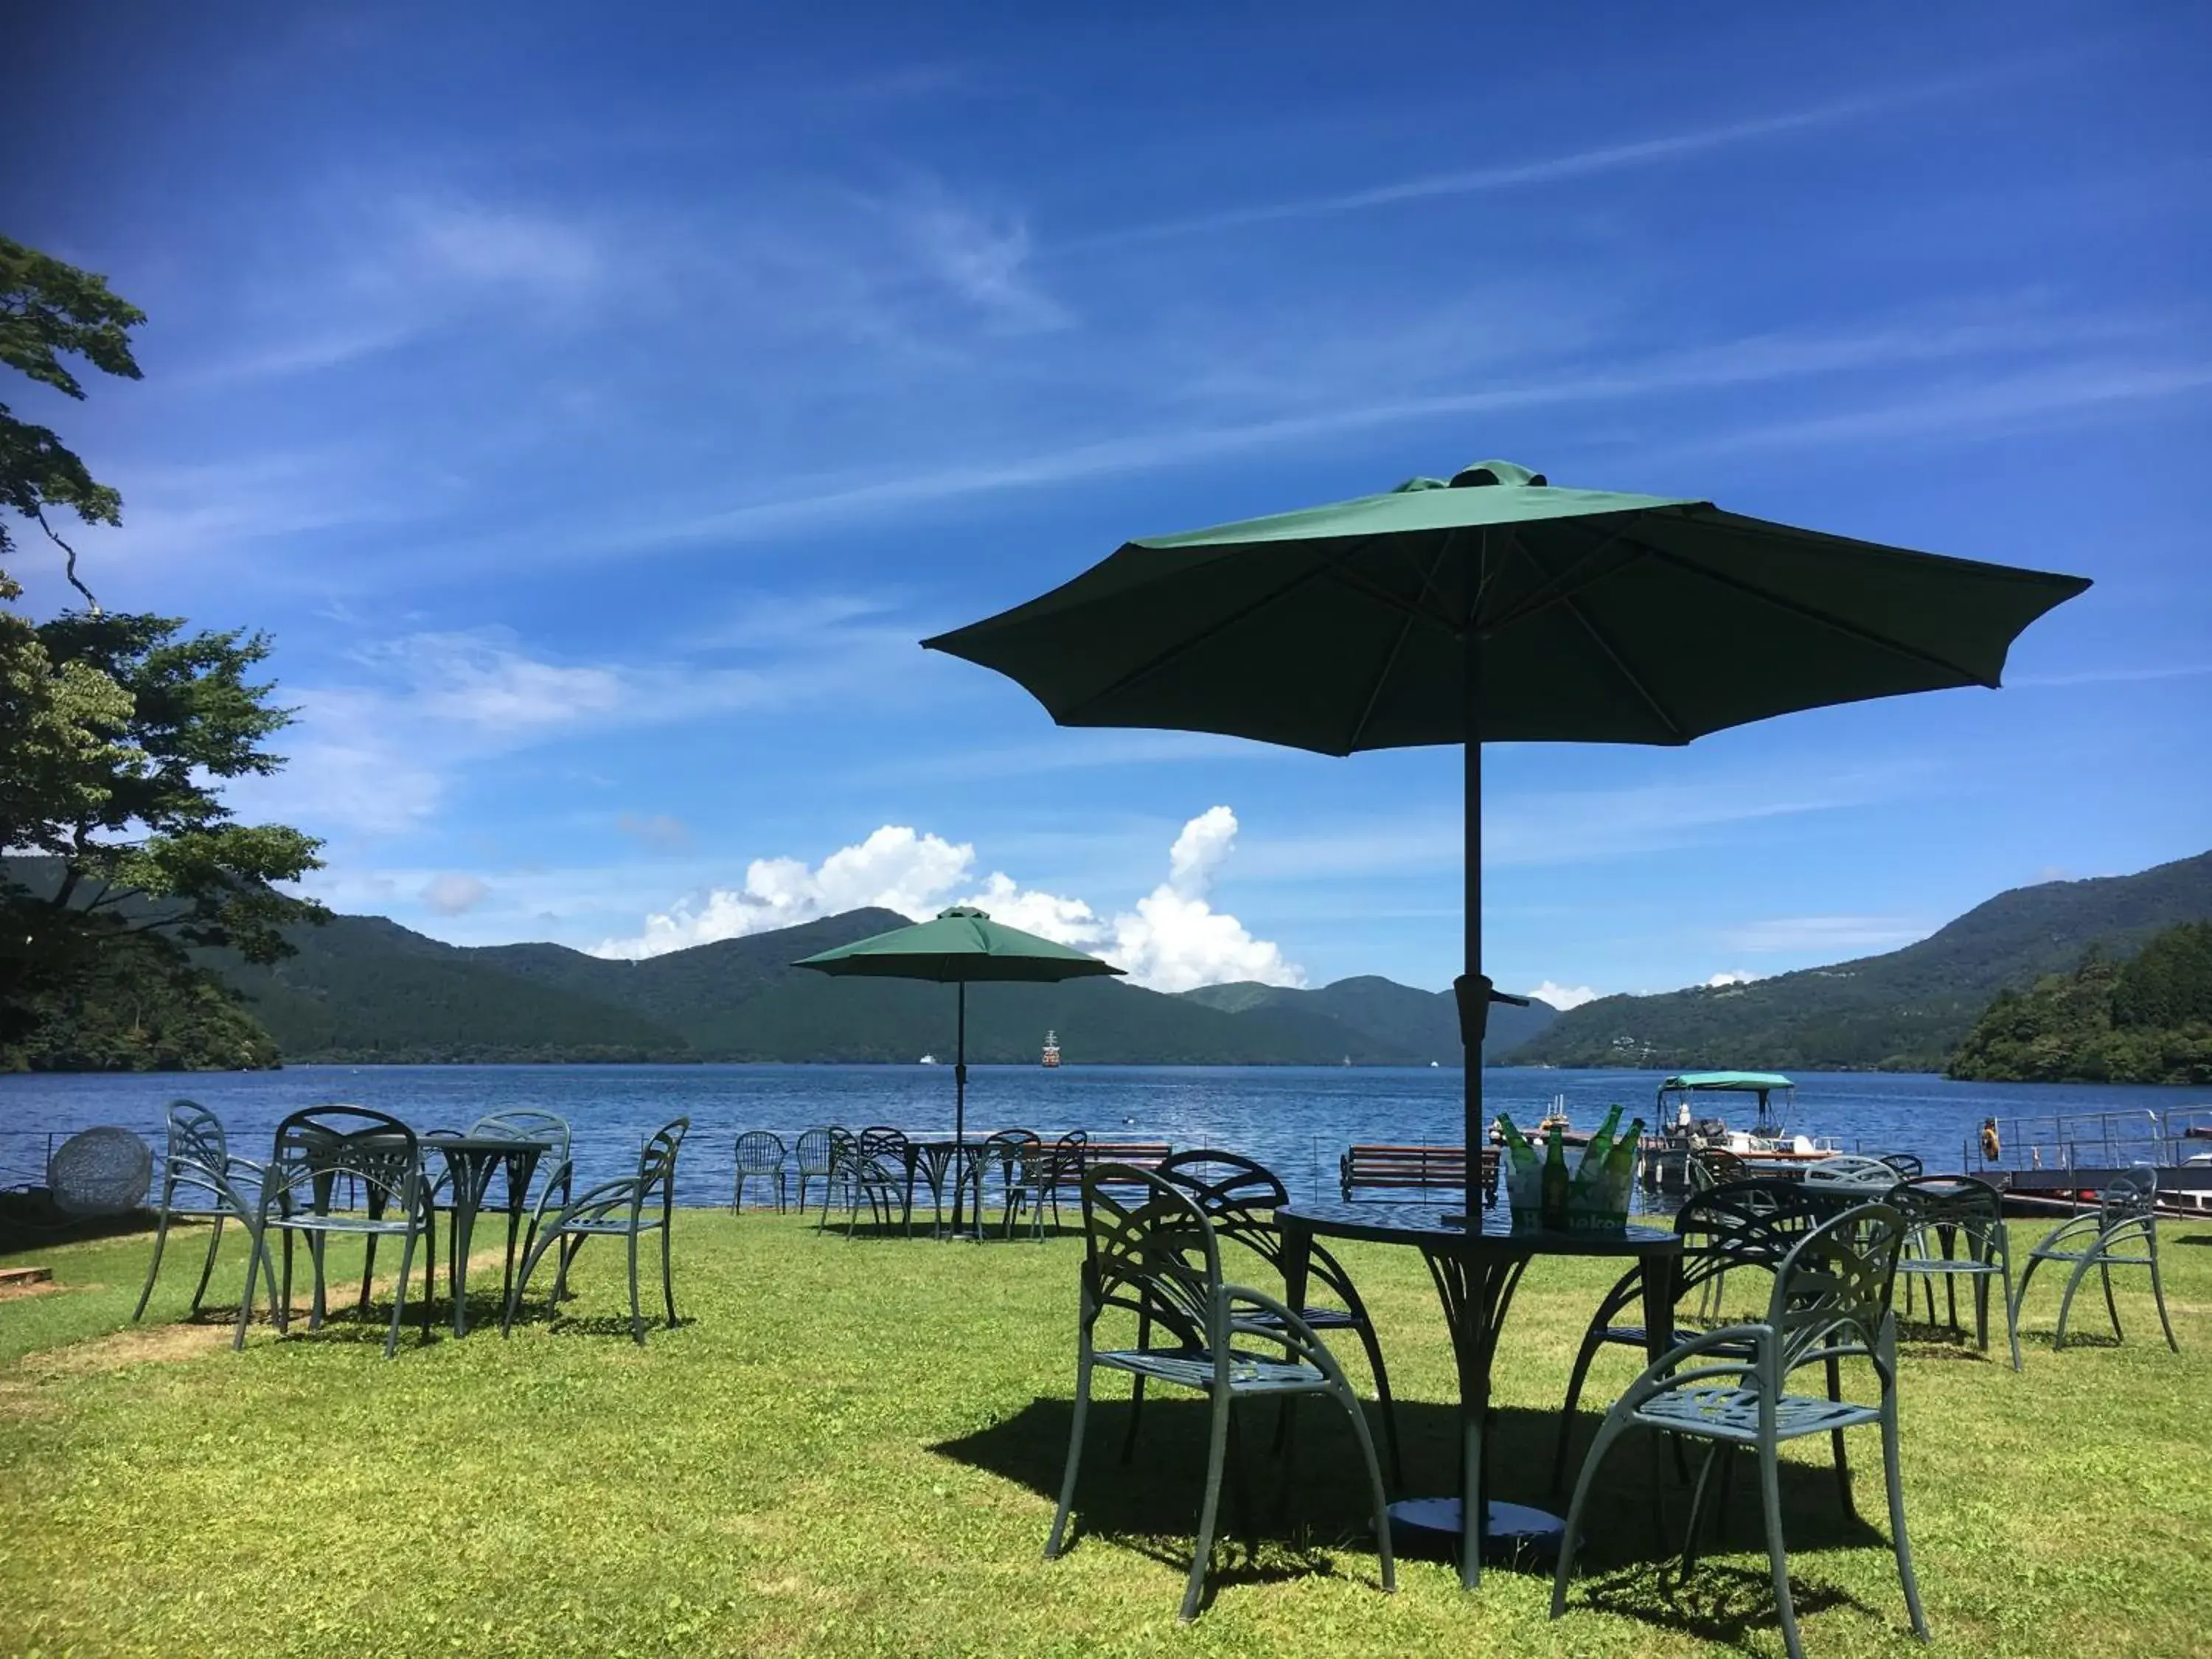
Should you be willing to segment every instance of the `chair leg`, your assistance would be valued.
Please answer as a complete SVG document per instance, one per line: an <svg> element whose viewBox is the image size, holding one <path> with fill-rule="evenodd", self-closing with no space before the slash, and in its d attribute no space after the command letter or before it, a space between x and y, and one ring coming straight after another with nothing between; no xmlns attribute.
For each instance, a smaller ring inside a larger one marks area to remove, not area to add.
<svg viewBox="0 0 2212 1659"><path fill-rule="evenodd" d="M1555 1443L1552 1481L1553 1492L1565 1488L1565 1466L1570 1450L1576 1409L1590 1364L1601 1341L1601 1333L1595 1328L1586 1333L1571 1373L1569 1383L1561 1410Z"/></svg>
<svg viewBox="0 0 2212 1659"><path fill-rule="evenodd" d="M1347 1386L1339 1392L1339 1398L1352 1421L1354 1435L1359 1445L1369 1482L1373 1524L1376 1536L1382 1589L1389 1594L1396 1589L1387 1495L1371 1434L1360 1401Z"/></svg>
<svg viewBox="0 0 2212 1659"><path fill-rule="evenodd" d="M2168 1316L2163 1293L2160 1272L2154 1233L2152 1233L2147 1253L2149 1258L2149 1271L2153 1292L2162 1329L2172 1351L2178 1354L2180 1349Z"/></svg>
<svg viewBox="0 0 2212 1659"><path fill-rule="evenodd" d="M1064 1549L1066 1530L1077 1485L1091 1393L1092 1365L1091 1359L1089 1334L1085 1333L1079 1358L1068 1449L1059 1505L1044 1550L1044 1560L1056 1559Z"/></svg>
<svg viewBox="0 0 2212 1659"><path fill-rule="evenodd" d="M234 1352L242 1350L247 1326L251 1317L257 1280L263 1261L262 1231L258 1227L249 1233L249 1270L245 1289L241 1297L233 1344ZM272 1324L275 1321L274 1294L276 1288L274 1266L271 1262Z"/></svg>
<svg viewBox="0 0 2212 1659"><path fill-rule="evenodd" d="M741 1169L735 1174L732 1209L732 1214L742 1213L742 1196L744 1182L744 1173Z"/></svg>
<svg viewBox="0 0 2212 1659"><path fill-rule="evenodd" d="M1911 1627L1916 1636L1925 1641L1930 1635L1920 1600L1911 1559L1901 1482L1898 1428L1893 1395L1887 1401L1881 1421L1885 1476L1893 1547Z"/></svg>
<svg viewBox="0 0 2212 1659"><path fill-rule="evenodd" d="M512 1323L532 1273L549 1248L557 1249L565 1242L556 1234L550 1232L526 1249L508 1295L501 1322L501 1334L504 1339L510 1334Z"/></svg>
<svg viewBox="0 0 2212 1659"><path fill-rule="evenodd" d="M2071 1302L2084 1277L2096 1263L2094 1255L2086 1255L2076 1265L2069 1279L2062 1297L2053 1347L2063 1349Z"/></svg>
<svg viewBox="0 0 2212 1659"><path fill-rule="evenodd" d="M385 1348L385 1358L393 1357L402 1322L408 1279L411 1270L416 1234L411 1231L404 1237L402 1260L395 1285L393 1310ZM424 1341L429 1339L429 1324L428 1316L433 1299L427 1291L423 1298L425 1312Z"/></svg>
<svg viewBox="0 0 2212 1659"><path fill-rule="evenodd" d="M1696 1569L1698 1560L1698 1534L1708 1492L1711 1490L1716 1465L1729 1457L1733 1449L1728 1441L1711 1441L1708 1452L1700 1466L1692 1491L1677 1584L1686 1584Z"/></svg>
<svg viewBox="0 0 2212 1659"><path fill-rule="evenodd" d="M1581 1527L1594 1480L1611 1447L1625 1428L1624 1420L1609 1413L1601 1425L1586 1455L1579 1473L1563 1532L1559 1559L1555 1570L1550 1617L1555 1620L1565 1613L1566 1590L1580 1537Z"/></svg>
<svg viewBox="0 0 2212 1659"><path fill-rule="evenodd" d="M638 1232L633 1226L628 1237L628 1264L629 1292L634 1340L637 1346L644 1346L644 1329L640 1297L638 1267Z"/></svg>
<svg viewBox="0 0 2212 1659"><path fill-rule="evenodd" d="M2016 1315L2017 1303L2013 1292L2009 1268L2008 1255L2000 1256L1999 1293L2002 1297L2013 1369L2017 1372L2022 1369L2022 1364Z"/></svg>
<svg viewBox="0 0 2212 1659"><path fill-rule="evenodd" d="M1129 1417L1121 1454L1121 1461L1125 1465L1132 1462L1145 1397L1146 1377L1140 1372L1133 1374ZM1139 1312L1136 1346L1139 1351L1148 1346L1152 1321L1148 1311Z"/></svg>
<svg viewBox="0 0 2212 1659"><path fill-rule="evenodd" d="M1856 1519L1848 1462L1848 1450L1844 1432L1840 1429L1831 1431L1834 1465L1843 1510L1848 1518ZM1839 1360L1831 1354L1826 1363L1829 1399L1839 1402L1842 1395Z"/></svg>
<svg viewBox="0 0 2212 1659"><path fill-rule="evenodd" d="M197 1316L209 1284L216 1261L223 1228L227 1217L218 1212L214 1221L209 1248L204 1259L202 1272L190 1305L190 1312Z"/></svg>
<svg viewBox="0 0 2212 1659"><path fill-rule="evenodd" d="M1782 1526L1778 1447L1771 1440L1759 1446L1762 1503L1766 1541L1780 1621L1789 1659L1804 1659L1790 1587L1786 1549Z"/></svg>
<svg viewBox="0 0 2212 1659"><path fill-rule="evenodd" d="M1399 1432L1392 1394L1378 1337L1370 1322L1364 1320L1357 1329L1366 1352L1383 1419L1386 1441L1389 1449L1392 1483L1402 1491L1404 1483Z"/></svg>
<svg viewBox="0 0 2212 1659"><path fill-rule="evenodd" d="M131 1318L135 1323L143 1316L155 1285L170 1221L168 1196L166 1193L157 1219L156 1236L144 1285Z"/></svg>
<svg viewBox="0 0 2212 1659"><path fill-rule="evenodd" d="M672 1329L677 1328L678 1322L672 1293L672 1225L665 1220L660 1231L665 1301L668 1328Z"/></svg>
<svg viewBox="0 0 2212 1659"><path fill-rule="evenodd" d="M2100 1262L2100 1268L2105 1297L2116 1336L2122 1336L2121 1328L2108 1262Z"/></svg>
<svg viewBox="0 0 2212 1659"><path fill-rule="evenodd" d="M1213 1398L1206 1481L1188 1582L1178 1619L1181 1623L1191 1623L1198 1615L1206 1569L1209 1565L1218 1511L1228 1437L1231 1397L1224 1388L1217 1384Z"/></svg>
<svg viewBox="0 0 2212 1659"><path fill-rule="evenodd" d="M364 1261L357 1310L365 1316L370 1305L370 1292L378 1240L376 1235L372 1233L366 1236Z"/></svg>

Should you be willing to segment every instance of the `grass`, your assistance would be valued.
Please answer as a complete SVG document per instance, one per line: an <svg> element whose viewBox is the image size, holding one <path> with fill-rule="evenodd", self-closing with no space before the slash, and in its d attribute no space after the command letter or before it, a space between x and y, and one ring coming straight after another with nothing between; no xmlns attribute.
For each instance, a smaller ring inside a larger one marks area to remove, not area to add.
<svg viewBox="0 0 2212 1659"><path fill-rule="evenodd" d="M587 1247L565 1317L415 1344L384 1362L374 1319L278 1340L264 1326L234 1355L223 1322L180 1322L205 1234L178 1236L146 1327L128 1325L149 1245L126 1237L12 1255L52 1265L62 1290L0 1303L0 1651L22 1655L641 1654L1766 1654L1781 1652L1747 1483L1739 1482L1726 1543L1685 1589L1662 1572L1655 1496L1675 1545L1687 1495L1632 1442L1620 1452L1565 1620L1547 1620L1548 1575L1497 1570L1468 1595L1443 1563L1403 1562L1397 1596L1379 1594L1344 1427L1310 1406L1302 1421L1297 1496L1279 1514L1261 1433L1249 1435L1259 1547L1233 1539L1216 1558L1218 1593L1194 1627L1174 1622L1195 1510L1203 1424L1193 1406L1149 1407L1135 1462L1117 1462L1122 1391L1105 1380L1069 1554L1040 1559L1065 1444L1079 1242L962 1246L824 1237L791 1219L697 1212L678 1218L678 1328L630 1344L617 1248ZM2203 1405L2212 1395L2212 1229L2171 1227L2165 1255L2182 1356L2160 1344L2147 1296L2122 1291L2129 1340L2050 1350L2057 1286L2036 1285L2024 1375L1943 1342L1913 1341L1904 1378L1905 1479L1915 1556L1939 1654L2192 1655L2212 1643L2212 1492ZM1820 1443L1791 1468L1786 1502L1797 1604L1814 1656L1915 1653L1883 1534L1842 1514ZM1545 1504L1554 1410L1581 1326L1608 1276L1600 1265L1546 1261L1529 1273L1498 1363L1499 1494ZM1407 1252L1346 1250L1383 1331L1416 1489L1440 1488L1453 1442L1450 1357L1425 1270ZM1877 1442L1854 1437L1863 1510L1880 1514ZM1602 1356L1588 1398L1600 1406L1634 1372L1632 1355ZM236 1297L244 1258L230 1252L212 1294ZM2094 1297L2076 1310L2081 1331L2104 1332Z"/></svg>

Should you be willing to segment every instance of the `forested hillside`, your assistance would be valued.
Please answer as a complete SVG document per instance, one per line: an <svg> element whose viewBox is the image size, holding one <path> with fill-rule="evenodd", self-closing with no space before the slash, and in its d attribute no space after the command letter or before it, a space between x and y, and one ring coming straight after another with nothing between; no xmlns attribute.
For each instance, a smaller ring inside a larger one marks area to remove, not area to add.
<svg viewBox="0 0 2212 1659"><path fill-rule="evenodd" d="M2132 955L2151 935L2178 922L2212 918L2212 852L2129 876L2048 883L2008 891L1973 908L1928 938L1899 951L1736 986L1696 988L1654 996L1605 998L1569 1011L1542 1034L1506 1056L1513 1063L1827 1069L1941 1069L2001 988L2023 989L2048 975L2070 970L2094 944L2118 958Z"/></svg>

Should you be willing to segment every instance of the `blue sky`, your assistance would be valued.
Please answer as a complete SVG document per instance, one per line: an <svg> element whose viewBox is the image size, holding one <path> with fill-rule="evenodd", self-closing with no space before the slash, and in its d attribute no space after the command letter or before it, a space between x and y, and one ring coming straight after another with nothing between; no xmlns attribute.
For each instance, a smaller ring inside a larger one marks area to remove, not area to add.
<svg viewBox="0 0 2212 1659"><path fill-rule="evenodd" d="M1363 971L1441 987L1459 952L1459 757L1443 750L1328 759L1196 736L1059 731L1016 686L915 643L1060 582L1125 539L1347 496L1499 454L1572 484L1711 498L1732 509L1904 545L2090 574L2098 585L2025 636L2002 692L1956 692L1814 713L1668 750L1534 745L1491 750L1486 964L1506 986L1651 990L1888 949L2008 885L2136 869L2212 846L2212 590L2198 488L2212 424L2211 15L2195 7L1917 7L1893 21L1763 6L1349 13L1340 8L766 8L537 4L460 8L45 6L10 27L34 74L3 107L9 233L100 271L146 310L144 379L46 414L125 495L126 526L82 538L102 601L273 632L293 765L236 805L328 837L322 896L466 944L538 937L634 953L888 896L915 909L972 895L1117 953L1159 985L1253 975L1319 983ZM64 597L36 556L24 560L35 609Z"/></svg>

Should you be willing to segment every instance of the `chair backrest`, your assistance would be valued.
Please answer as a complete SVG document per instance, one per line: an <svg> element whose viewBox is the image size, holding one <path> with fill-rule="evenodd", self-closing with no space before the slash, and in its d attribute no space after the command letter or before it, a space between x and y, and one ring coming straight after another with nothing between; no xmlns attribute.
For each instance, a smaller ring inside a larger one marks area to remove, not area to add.
<svg viewBox="0 0 2212 1659"><path fill-rule="evenodd" d="M532 1109L517 1109L489 1114L477 1120L467 1132L471 1137L503 1138L538 1141L547 1145L549 1153L540 1164L556 1167L569 1161L573 1135L568 1120L556 1115Z"/></svg>
<svg viewBox="0 0 2212 1659"><path fill-rule="evenodd" d="M818 1127L805 1130L796 1139L795 1151L798 1172L806 1176L826 1175L831 1172L835 1137L849 1133L841 1128L830 1127Z"/></svg>
<svg viewBox="0 0 2212 1659"><path fill-rule="evenodd" d="M1909 1229L1916 1233L1930 1229L1947 1229L1966 1243L1972 1258L1981 1259L2005 1242L2002 1194L1992 1184L1969 1176L1921 1176L1900 1182L1885 1200L1902 1212Z"/></svg>
<svg viewBox="0 0 2212 1659"><path fill-rule="evenodd" d="M1060 1187L1081 1184L1088 1161L1088 1132L1079 1128L1065 1132L1054 1142L1045 1166L1045 1176L1053 1186Z"/></svg>
<svg viewBox="0 0 2212 1659"><path fill-rule="evenodd" d="M1890 1287L1906 1224L1904 1215L1892 1205L1876 1202L1859 1206L1828 1218L1796 1243L1777 1268L1766 1322L1778 1334L1780 1368L1784 1374L1820 1350L1833 1347L1862 1348L1887 1371L1893 1364L1894 1322L1889 1308Z"/></svg>
<svg viewBox="0 0 2212 1659"><path fill-rule="evenodd" d="M2156 1170L2148 1166L2137 1166L2119 1172L2100 1194L2099 1215L2100 1229L2108 1229L2121 1223L2143 1220L2154 1216L2157 1188Z"/></svg>
<svg viewBox="0 0 2212 1659"><path fill-rule="evenodd" d="M743 1132L737 1139L735 1151L738 1173L749 1175L774 1174L781 1168L787 1155L787 1149L780 1136L765 1130Z"/></svg>
<svg viewBox="0 0 2212 1659"><path fill-rule="evenodd" d="M194 1102L180 1098L172 1102L167 1109L166 1158L170 1165L186 1163L221 1171L229 1157L226 1131L216 1114Z"/></svg>
<svg viewBox="0 0 2212 1659"><path fill-rule="evenodd" d="M1881 1155L1878 1161L1890 1167L1903 1179L1912 1180L1921 1177L1925 1172L1923 1160L1916 1155L1902 1152L1892 1152Z"/></svg>
<svg viewBox="0 0 2212 1659"><path fill-rule="evenodd" d="M856 1139L854 1152L855 1170L864 1180L878 1181L902 1176L910 1157L911 1143L903 1132L888 1126L872 1126L861 1131Z"/></svg>
<svg viewBox="0 0 2212 1659"><path fill-rule="evenodd" d="M1006 1180L1025 1183L1035 1179L1045 1154L1041 1137L1029 1130L1001 1130L986 1138L979 1155L987 1167L995 1163Z"/></svg>
<svg viewBox="0 0 2212 1659"><path fill-rule="evenodd" d="M1220 1236L1254 1249L1273 1266L1279 1267L1283 1250L1282 1238L1273 1224L1273 1211L1291 1202L1286 1187L1270 1169L1243 1155L1216 1149L1192 1149L1171 1155L1154 1167L1158 1176L1186 1192Z"/></svg>
<svg viewBox="0 0 2212 1659"><path fill-rule="evenodd" d="M1084 1324L1086 1329L1109 1307L1152 1317L1186 1346L1223 1355L1229 1351L1227 1307L1218 1247L1213 1229L1187 1189L1133 1165L1103 1163L1085 1172L1081 1188L1085 1245Z"/></svg>
<svg viewBox="0 0 2212 1659"><path fill-rule="evenodd" d="M1900 1179L1898 1170L1882 1160L1850 1154L1840 1154L1806 1166L1800 1177L1809 1188L1844 1188L1864 1192L1870 1197L1888 1192Z"/></svg>
<svg viewBox="0 0 2212 1659"><path fill-rule="evenodd" d="M1693 1189L1705 1190L1740 1182L1746 1178L1747 1172L1743 1158L1723 1147L1710 1146L1692 1152L1688 1158L1688 1171Z"/></svg>
<svg viewBox="0 0 2212 1659"><path fill-rule="evenodd" d="M651 1136L641 1152L635 1207L641 1209L658 1194L664 1212L672 1210L674 1182L678 1152L690 1126L688 1115L671 1121Z"/></svg>
<svg viewBox="0 0 2212 1659"><path fill-rule="evenodd" d="M295 1206L304 1188L308 1201L318 1212L330 1210L337 1181L343 1176L361 1183L372 1210L395 1206L410 1212L427 1200L430 1183L424 1178L418 1138L411 1128L396 1116L363 1107L334 1104L307 1108L288 1115L276 1126L264 1191L264 1204L273 1194L287 1214Z"/></svg>
<svg viewBox="0 0 2212 1659"><path fill-rule="evenodd" d="M168 1106L163 1188L164 1202L171 1200L175 1188L204 1190L240 1214L251 1214L250 1204L243 1190L234 1184L234 1175L240 1170L258 1170L249 1161L230 1154L225 1129L215 1113L191 1100L177 1099Z"/></svg>
<svg viewBox="0 0 2212 1659"><path fill-rule="evenodd" d="M1684 1246L1684 1259L1678 1282L1685 1291L1735 1267L1776 1270L1798 1241L1817 1228L1830 1212L1794 1189L1796 1183L1753 1180L1732 1183L1692 1195L1677 1212L1674 1226Z"/></svg>

